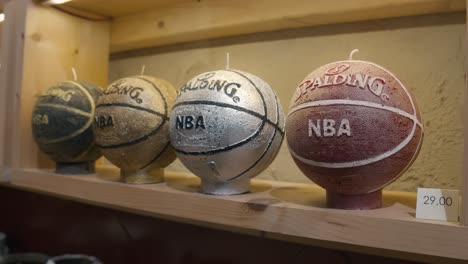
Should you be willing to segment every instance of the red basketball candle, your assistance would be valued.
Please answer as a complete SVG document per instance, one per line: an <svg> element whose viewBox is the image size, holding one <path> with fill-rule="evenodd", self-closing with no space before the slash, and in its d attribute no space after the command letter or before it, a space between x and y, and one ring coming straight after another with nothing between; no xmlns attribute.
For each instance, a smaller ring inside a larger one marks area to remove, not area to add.
<svg viewBox="0 0 468 264"><path fill-rule="evenodd" d="M381 207L382 189L401 175L414 161L419 151L423 136L423 126L420 113L413 95L407 87L391 72L376 64L366 61L352 60L351 55L349 60L330 63L320 67L308 75L299 85L292 99L286 123L287 144L295 162L304 174L327 191L327 203L329 207L348 209L369 209Z"/></svg>

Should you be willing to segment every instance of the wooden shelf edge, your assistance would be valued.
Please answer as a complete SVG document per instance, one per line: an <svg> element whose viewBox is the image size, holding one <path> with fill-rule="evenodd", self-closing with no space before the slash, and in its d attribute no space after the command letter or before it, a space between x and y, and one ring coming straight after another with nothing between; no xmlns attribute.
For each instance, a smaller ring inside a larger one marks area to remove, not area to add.
<svg viewBox="0 0 468 264"><path fill-rule="evenodd" d="M468 226L468 198L467 200L468 194L468 165L465 161L463 164L463 170L461 188L461 194L464 199L461 204L461 222L463 226ZM468 157L468 129L464 129L464 151L463 160L466 160ZM464 113L464 119L465 125L468 124L468 107L465 106ZM468 40L468 29L465 25L465 41ZM465 67L468 67L468 57L465 56ZM468 82L465 78L465 91L468 90ZM465 105L468 101L468 93L465 93ZM465 43L465 52L468 52L468 45ZM468 10L466 16L466 22L468 25ZM465 72L466 75L466 69Z"/></svg>
<svg viewBox="0 0 468 264"><path fill-rule="evenodd" d="M398 203L381 209L366 211L350 211L321 208L324 198L323 190L311 185L264 181L253 181L252 193L243 195L223 197L202 194L197 192L198 178L175 173L167 173L166 183L147 185L128 185L114 181L117 170L100 170L96 176L65 176L34 169L13 170L10 186L60 196L65 198L126 211L210 227L211 225L229 227L236 232L243 232L253 235L284 240L290 239L306 243L316 244L320 242L347 245L351 248L362 247L463 260L468 260L468 252L466 248L468 241L468 228L462 227L455 223L427 221L414 218L414 208ZM392 199L392 192L387 192L384 197Z"/></svg>
<svg viewBox="0 0 468 264"><path fill-rule="evenodd" d="M159 46L260 32L264 32L317 25L331 24L418 15L462 11L466 10L466 2L462 0L397 0L375 1L344 1L336 0L311 2L305 0L273 1L240 0L236 1L220 0L222 1L192 1L184 3L176 2L174 4L140 13L130 15L115 17L111 27L111 52L120 52L129 50Z"/></svg>

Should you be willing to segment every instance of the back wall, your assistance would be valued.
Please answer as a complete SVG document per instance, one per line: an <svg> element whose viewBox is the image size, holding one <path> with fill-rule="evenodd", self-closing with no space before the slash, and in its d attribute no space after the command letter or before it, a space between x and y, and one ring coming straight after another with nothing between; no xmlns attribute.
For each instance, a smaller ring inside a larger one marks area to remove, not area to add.
<svg viewBox="0 0 468 264"><path fill-rule="evenodd" d="M171 82L178 88L193 77L203 72L224 68L225 64L226 52L230 52L231 68L250 72L266 80L276 90L286 114L291 97L296 87L309 72L326 63L346 59L352 49L358 48L360 52L354 55L355 59L372 61L387 68L407 84L410 90L414 92L422 113L425 127L425 134L421 152L412 167L399 179L388 187L390 189L412 191L421 186L429 187L458 188L460 183L463 159L463 116L465 85L465 13L460 13L422 16L321 26L248 35L155 48L116 54L111 57L109 82L127 76L140 74L142 65L146 65L145 74L165 79ZM310 182L295 165L284 143L274 163L258 178L298 182ZM178 171L187 171L180 162L176 161L167 169Z"/></svg>

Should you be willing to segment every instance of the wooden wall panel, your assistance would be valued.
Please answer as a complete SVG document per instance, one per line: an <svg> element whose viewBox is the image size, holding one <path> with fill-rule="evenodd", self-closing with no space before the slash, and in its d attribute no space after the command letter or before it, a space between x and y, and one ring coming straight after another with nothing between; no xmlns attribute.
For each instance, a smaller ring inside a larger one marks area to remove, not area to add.
<svg viewBox="0 0 468 264"><path fill-rule="evenodd" d="M2 24L2 34L0 55L2 66L0 69L0 157L0 180L4 180L8 178L8 172L4 173L4 168L11 168L13 161L12 157L13 147L13 143L11 139L13 134L12 128L15 126L18 116L16 111L18 102L17 93L17 88L21 87L22 79L21 73L23 65L23 50L25 22L27 1L22 0L15 1L6 1L3 6L5 14L7 14L6 19Z"/></svg>
<svg viewBox="0 0 468 264"><path fill-rule="evenodd" d="M468 103L467 105L468 99L468 83L466 71L468 70L468 56L465 56L465 88L465 100L464 123L464 155L463 172L463 176L461 186L462 199L461 208L461 216L460 221L463 226L468 226L468 161L467 163L468 155ZM465 25L466 31L465 39L468 40L468 29ZM468 41L464 46L465 51L468 51ZM468 10L467 12L467 16L466 20L468 25Z"/></svg>
<svg viewBox="0 0 468 264"><path fill-rule="evenodd" d="M299 28L309 26L342 23L396 17L459 11L465 10L466 2L462 0L395 0L377 1L355 0L350 1L334 0L323 1L295 0L286 1L280 0L261 1L255 0L239 0L235 1L227 0L194 0L161 7L142 12L117 17L112 21L111 38L111 51L115 52L141 48L210 39L245 34L279 30L289 28Z"/></svg>
<svg viewBox="0 0 468 264"><path fill-rule="evenodd" d="M24 63L22 69L22 82L20 86L16 86L16 94L18 102L13 112L19 114L16 120L12 142L16 147L13 154L13 167L26 167L31 168L49 166L48 161L38 150L33 139L31 129L31 115L36 99L49 87L60 81L72 79L72 66L76 69L79 80L88 81L103 87L107 85L109 56L109 22L103 21L99 22L91 21L69 15L52 8L38 5L25 0L18 0L27 3L27 15L24 36Z"/></svg>

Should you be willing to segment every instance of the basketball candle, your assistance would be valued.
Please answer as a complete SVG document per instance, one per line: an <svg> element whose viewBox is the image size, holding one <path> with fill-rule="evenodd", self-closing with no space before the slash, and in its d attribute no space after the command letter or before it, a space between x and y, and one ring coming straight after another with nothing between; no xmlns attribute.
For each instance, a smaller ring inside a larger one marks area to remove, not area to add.
<svg viewBox="0 0 468 264"><path fill-rule="evenodd" d="M33 136L40 150L47 154L50 158L56 161L56 172L63 174L85 174L94 172L95 160L101 156L99 151L95 144L95 139L94 130L92 126L95 109L95 102L102 93L100 88L90 83L78 81L65 81L49 88L45 94L39 97L33 110L32 119L32 128Z"/></svg>
<svg viewBox="0 0 468 264"><path fill-rule="evenodd" d="M248 192L250 185L250 180L266 168L274 159L282 142L284 131L284 115L277 97L268 84L259 78L251 74L237 70L231 70L227 69L202 73L185 84L180 90L171 115L170 124L171 142L175 149L178 157L187 168L201 178L201 188L204 193L219 195L230 195Z"/></svg>
<svg viewBox="0 0 468 264"><path fill-rule="evenodd" d="M400 176L414 161L419 151L423 136L423 127L420 114L415 100L409 89L393 74L379 65L365 61L352 60L352 51L349 60L330 63L320 67L308 75L299 85L292 99L286 123L287 143L291 154L295 162L305 175L322 187L326 189L328 206L333 208L352 209L369 209L381 207L382 188Z"/></svg>
<svg viewBox="0 0 468 264"><path fill-rule="evenodd" d="M168 125L169 114L177 93L175 88L167 81L148 76L141 75L118 80L109 85L103 96L98 101L95 118L96 142L101 151L106 158L120 169L121 179L127 183L153 183L163 181L164 170L175 158L175 153L170 145Z"/></svg>

